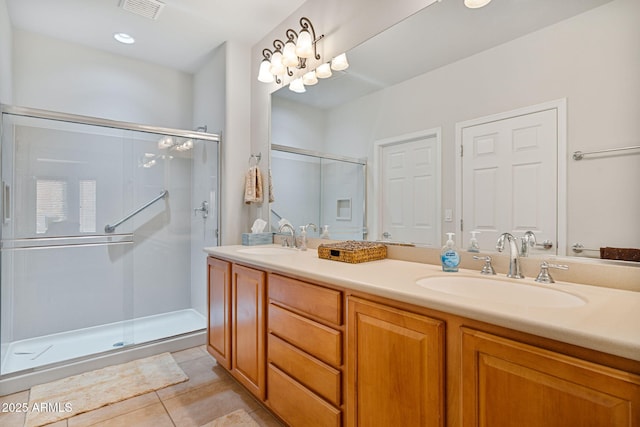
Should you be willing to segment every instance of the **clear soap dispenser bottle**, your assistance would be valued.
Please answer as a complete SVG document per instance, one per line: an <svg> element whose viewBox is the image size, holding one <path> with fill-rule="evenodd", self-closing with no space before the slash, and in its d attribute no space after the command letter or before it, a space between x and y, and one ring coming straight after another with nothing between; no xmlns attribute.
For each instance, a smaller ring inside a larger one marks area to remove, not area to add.
<svg viewBox="0 0 640 427"><path fill-rule="evenodd" d="M457 272L460 261L459 255L455 248L455 244L453 240L453 236L455 236L455 233L445 233L448 235L448 239L445 245L442 249L441 254L442 270L445 272Z"/></svg>
<svg viewBox="0 0 640 427"><path fill-rule="evenodd" d="M306 226L299 226L299 242L298 249L301 251L306 251L307 249L307 235Z"/></svg>
<svg viewBox="0 0 640 427"><path fill-rule="evenodd" d="M479 253L479 244L476 236L481 232L478 231L472 231L470 232L471 236L469 243L468 252Z"/></svg>

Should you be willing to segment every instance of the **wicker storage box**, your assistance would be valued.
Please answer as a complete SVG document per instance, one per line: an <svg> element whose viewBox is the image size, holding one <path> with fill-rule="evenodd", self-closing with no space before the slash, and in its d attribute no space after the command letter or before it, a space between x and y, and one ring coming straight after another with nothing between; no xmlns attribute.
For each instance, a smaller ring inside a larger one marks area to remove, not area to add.
<svg viewBox="0 0 640 427"><path fill-rule="evenodd" d="M322 244L317 248L319 258L333 260L350 263L359 263L377 260L386 258L387 254L387 247L383 244L374 242L358 241L351 240L332 244Z"/></svg>

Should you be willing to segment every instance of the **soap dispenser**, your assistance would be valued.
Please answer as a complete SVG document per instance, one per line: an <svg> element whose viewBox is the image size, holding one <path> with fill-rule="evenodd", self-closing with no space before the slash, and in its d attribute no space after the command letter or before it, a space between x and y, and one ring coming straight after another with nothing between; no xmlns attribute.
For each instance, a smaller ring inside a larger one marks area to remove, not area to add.
<svg viewBox="0 0 640 427"><path fill-rule="evenodd" d="M459 255L455 248L455 244L453 240L453 236L455 236L455 233L445 233L449 236L445 246L442 249L441 254L442 270L445 272L457 272L460 261Z"/></svg>
<svg viewBox="0 0 640 427"><path fill-rule="evenodd" d="M308 227L300 225L302 226L299 226L299 242L298 249L301 251L306 251L307 249L307 233L306 228Z"/></svg>
<svg viewBox="0 0 640 427"><path fill-rule="evenodd" d="M324 225L321 233L320 238L325 239L330 239L329 232L329 225Z"/></svg>
<svg viewBox="0 0 640 427"><path fill-rule="evenodd" d="M478 231L472 231L470 232L471 236L469 243L468 252L479 253L479 244L476 236L481 232Z"/></svg>

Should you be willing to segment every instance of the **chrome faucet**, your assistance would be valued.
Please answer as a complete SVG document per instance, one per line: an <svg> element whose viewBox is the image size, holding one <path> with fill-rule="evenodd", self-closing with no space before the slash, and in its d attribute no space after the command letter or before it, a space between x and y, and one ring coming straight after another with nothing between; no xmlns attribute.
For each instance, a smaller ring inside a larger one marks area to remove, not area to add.
<svg viewBox="0 0 640 427"><path fill-rule="evenodd" d="M491 263L491 259L492 260L490 256L473 256L474 261L475 260L481 260L485 261L485 264L484 264L480 273L483 275L496 275L496 273Z"/></svg>
<svg viewBox="0 0 640 427"><path fill-rule="evenodd" d="M297 247L296 244L296 240L295 231L292 225L288 223L284 223L284 224L280 226L278 232L282 234L284 229L288 229L291 235L291 242L289 241L287 237L283 237L282 242L282 246L285 247Z"/></svg>
<svg viewBox="0 0 640 427"><path fill-rule="evenodd" d="M537 243L535 235L532 231L527 231L521 239L521 245L520 256L528 257L529 253L529 248L535 247Z"/></svg>
<svg viewBox="0 0 640 427"><path fill-rule="evenodd" d="M520 271L519 252L517 245L516 239L512 234L508 233L504 233L500 235L497 241L496 248L499 252L503 252L505 241L506 239L509 245L510 256L509 269L506 277L515 278L525 278Z"/></svg>

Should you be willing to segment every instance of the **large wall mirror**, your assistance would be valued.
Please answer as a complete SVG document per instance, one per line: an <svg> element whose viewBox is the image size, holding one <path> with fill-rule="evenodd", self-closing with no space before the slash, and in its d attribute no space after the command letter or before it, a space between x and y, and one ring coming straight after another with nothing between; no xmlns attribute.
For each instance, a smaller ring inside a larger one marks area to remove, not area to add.
<svg viewBox="0 0 640 427"><path fill-rule="evenodd" d="M492 221L468 220L513 214L513 204L519 206L518 220L510 219L493 232L509 232L518 237L531 229L553 243L552 249L534 248L531 254L599 257L599 247L640 248L640 148L640 101L640 29L634 17L640 16L640 3L635 0L499 0L477 10L466 9L462 1L446 0L430 6L347 52L350 67L299 94L283 87L272 94L272 143L367 160L367 240L397 239L439 248L444 232L455 232L458 247L466 248L471 230L481 230L481 250L493 251ZM529 164L519 175L469 176L467 161L494 151L512 150L516 146L524 152L519 164ZM505 139L492 138L503 131L475 126L539 112L553 111L546 126L552 139L541 138L541 129L531 124L516 124ZM402 179L413 182L413 186L392 186L394 166L410 170ZM430 231L389 232L388 222L417 225ZM549 217L556 229L547 235L547 228L537 230L540 214ZM556 156L549 170L535 167L537 161L549 161L546 152ZM547 150L541 155L526 151L537 143ZM553 193L551 205L540 201L546 193ZM573 160L577 151L589 153L580 160ZM401 203L403 191L413 203ZM483 200L479 213L469 214ZM469 143L461 161L461 146ZM410 151L414 142L419 151ZM408 150L393 150L404 145Z"/></svg>

